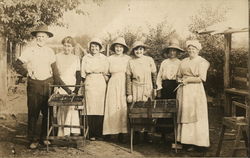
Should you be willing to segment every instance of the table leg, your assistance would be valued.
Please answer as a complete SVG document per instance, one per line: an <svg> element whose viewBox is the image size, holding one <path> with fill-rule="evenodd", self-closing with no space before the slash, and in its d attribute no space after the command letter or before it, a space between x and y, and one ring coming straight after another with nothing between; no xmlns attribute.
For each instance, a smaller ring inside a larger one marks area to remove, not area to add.
<svg viewBox="0 0 250 158"><path fill-rule="evenodd" d="M174 139L175 143L175 151L177 154L177 125L176 121L177 117L176 119L176 115L174 112L173 114L174 128L174 135L175 139L174 137L175 141Z"/></svg>
<svg viewBox="0 0 250 158"><path fill-rule="evenodd" d="M49 128L50 114L49 116L50 112L49 108L50 108L49 106L48 109L48 114L47 119L48 117L47 122L47 141L49 137L49 130L50 126ZM47 152L49 151L49 143L46 144Z"/></svg>
<svg viewBox="0 0 250 158"><path fill-rule="evenodd" d="M132 154L133 150L133 127L131 127L131 137L130 144L131 142L130 147L130 151Z"/></svg>

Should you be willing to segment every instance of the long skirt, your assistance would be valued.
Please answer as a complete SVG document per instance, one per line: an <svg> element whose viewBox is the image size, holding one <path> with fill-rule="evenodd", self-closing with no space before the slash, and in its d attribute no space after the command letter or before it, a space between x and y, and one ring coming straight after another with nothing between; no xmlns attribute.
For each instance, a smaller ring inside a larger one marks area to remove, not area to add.
<svg viewBox="0 0 250 158"><path fill-rule="evenodd" d="M110 134L127 133L127 107L125 89L125 74L126 73L123 72L119 73L113 73L111 78L110 79L108 84L106 100L105 109L104 119L103 130L103 135Z"/></svg>
<svg viewBox="0 0 250 158"><path fill-rule="evenodd" d="M58 108L58 117L57 115L58 124L63 125L71 125L79 126L80 124L79 114L78 110L75 110L73 106L62 106ZM75 128L63 127L59 127L58 132L58 136L63 136L73 134L80 134L80 128Z"/></svg>
<svg viewBox="0 0 250 158"><path fill-rule="evenodd" d="M202 83L198 83L200 84L188 84L179 88L177 92L177 101L179 106L178 111L178 117L177 121L178 125L177 140L178 141L184 144L189 144L206 147L210 146L209 137L208 113L207 105L207 101L205 91Z"/></svg>
<svg viewBox="0 0 250 158"><path fill-rule="evenodd" d="M88 120L89 130L89 134L90 138L93 137L100 137L98 138L102 137L103 123L103 116L95 115L88 115Z"/></svg>

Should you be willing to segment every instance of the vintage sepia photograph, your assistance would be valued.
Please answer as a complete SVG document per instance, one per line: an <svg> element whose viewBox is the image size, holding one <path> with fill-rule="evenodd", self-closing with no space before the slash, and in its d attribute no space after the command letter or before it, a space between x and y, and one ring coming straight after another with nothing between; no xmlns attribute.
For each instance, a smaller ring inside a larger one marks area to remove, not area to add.
<svg viewBox="0 0 250 158"><path fill-rule="evenodd" d="M0 0L0 157L35 158L58 158L127 157L131 158L138 157L250 157L250 141L249 137L250 129L250 88L249 81L250 75L249 30L249 0L244 0Z"/></svg>

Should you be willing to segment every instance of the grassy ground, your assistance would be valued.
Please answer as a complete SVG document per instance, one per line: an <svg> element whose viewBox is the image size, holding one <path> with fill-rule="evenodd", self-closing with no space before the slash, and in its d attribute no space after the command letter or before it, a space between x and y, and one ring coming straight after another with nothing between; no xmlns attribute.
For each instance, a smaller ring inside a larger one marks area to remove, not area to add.
<svg viewBox="0 0 250 158"><path fill-rule="evenodd" d="M166 143L161 142L160 135L154 133L150 135L152 142L145 143L141 142L134 145L134 152L130 154L130 147L129 142L130 136L126 134L125 138L126 142L122 144L117 142L115 137L108 141L96 141L86 142L86 145L77 149L74 142L58 142L51 145L49 153L47 152L45 147L41 146L36 150L32 150L28 149L28 141L26 140L27 118L26 94L24 85L9 95L8 107L5 112L9 113L0 118L0 157L40 157L38 158L52 157L56 158L85 157L194 157L214 157L217 148L223 112L219 105L209 104L209 111L210 137L211 147L206 151L199 151L189 152L185 150L180 150L176 154L171 148L171 144L173 141L173 134L167 134L168 142ZM225 142L220 156L230 156L233 142ZM246 152L244 151L237 152L237 156L246 156ZM226 137L232 137L232 129L226 132Z"/></svg>

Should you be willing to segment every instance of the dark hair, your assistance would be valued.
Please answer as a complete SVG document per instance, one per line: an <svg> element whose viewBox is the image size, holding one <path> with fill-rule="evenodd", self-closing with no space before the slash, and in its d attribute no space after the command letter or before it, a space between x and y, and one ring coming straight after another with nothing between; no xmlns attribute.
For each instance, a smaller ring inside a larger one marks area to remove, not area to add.
<svg viewBox="0 0 250 158"><path fill-rule="evenodd" d="M136 47L131 50L131 55L135 56L134 50L139 48L142 47L144 50L145 52L146 48L147 47L141 46L138 46Z"/></svg>
<svg viewBox="0 0 250 158"><path fill-rule="evenodd" d="M69 43L70 44L74 47L76 45L76 41L70 36L68 36L64 38L61 43L64 45L65 43Z"/></svg>
<svg viewBox="0 0 250 158"><path fill-rule="evenodd" d="M100 43L96 42L90 42L89 47L89 51L92 43L93 44L98 45L100 50L102 49L102 45L101 47Z"/></svg>

